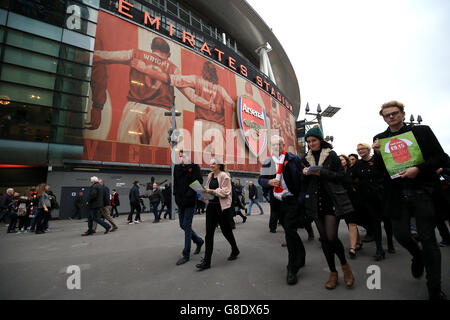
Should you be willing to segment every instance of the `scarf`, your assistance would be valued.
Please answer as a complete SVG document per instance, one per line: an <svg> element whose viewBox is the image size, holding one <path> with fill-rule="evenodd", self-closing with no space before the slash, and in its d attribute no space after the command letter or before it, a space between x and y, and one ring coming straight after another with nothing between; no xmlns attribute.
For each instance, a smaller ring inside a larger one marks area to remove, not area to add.
<svg viewBox="0 0 450 320"><path fill-rule="evenodd" d="M275 162L277 165L277 170L276 177L275 179L279 180L281 183L282 179L282 173L284 161L286 155L286 151L284 150L283 150L281 156L278 158L274 156L273 158ZM276 187L274 187L274 195L278 200L282 200L284 194L288 192L288 191L284 189L280 182L280 186Z"/></svg>

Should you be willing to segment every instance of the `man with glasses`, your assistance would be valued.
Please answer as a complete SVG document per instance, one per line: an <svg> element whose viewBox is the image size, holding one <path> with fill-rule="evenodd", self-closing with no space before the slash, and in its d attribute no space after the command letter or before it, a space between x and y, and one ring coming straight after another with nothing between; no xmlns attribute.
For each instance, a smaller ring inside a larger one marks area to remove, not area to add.
<svg viewBox="0 0 450 320"><path fill-rule="evenodd" d="M403 122L405 116L404 105L396 100L382 104L380 114L389 127L383 132L374 137L375 163L384 170L386 181L385 185L390 189L385 193L391 197L387 199L392 220L395 238L413 256L411 270L413 277L420 278L426 269L427 286L430 299L442 300L447 298L441 290L441 255L435 234L435 210L431 195L439 185L439 179L435 171L445 164L446 156L439 142L430 128L422 125L415 126L407 125ZM388 175L385 164L382 159L379 139L397 136L408 132L412 132L422 154L424 162L408 168L398 174L398 178L392 179ZM410 230L410 219L413 215L416 219L419 235L422 245L422 249L412 237Z"/></svg>

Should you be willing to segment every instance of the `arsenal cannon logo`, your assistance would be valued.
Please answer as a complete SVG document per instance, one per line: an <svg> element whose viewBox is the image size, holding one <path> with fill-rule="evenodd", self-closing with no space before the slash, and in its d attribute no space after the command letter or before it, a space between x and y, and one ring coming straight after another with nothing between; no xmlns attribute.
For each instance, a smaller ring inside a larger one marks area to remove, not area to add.
<svg viewBox="0 0 450 320"><path fill-rule="evenodd" d="M258 103L247 97L239 97L238 110L238 119L243 137L250 151L257 157L259 157L266 147L268 138L267 127L267 118L264 110Z"/></svg>

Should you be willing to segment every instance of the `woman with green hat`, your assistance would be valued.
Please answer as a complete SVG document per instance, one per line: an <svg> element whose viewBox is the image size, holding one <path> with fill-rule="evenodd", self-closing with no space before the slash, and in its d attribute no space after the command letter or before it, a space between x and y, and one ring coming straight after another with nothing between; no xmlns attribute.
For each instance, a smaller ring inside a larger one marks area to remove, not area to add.
<svg viewBox="0 0 450 320"><path fill-rule="evenodd" d="M344 169L338 156L332 149L332 145L324 140L322 130L318 127L314 127L306 133L305 138L309 150L303 161L305 166L303 173L305 177L306 189L305 202L306 214L313 218L319 231L322 244L322 248L330 270L330 276L324 287L328 289L334 289L338 283L338 275L335 264L335 255L337 255L341 263L344 276L344 281L347 287L351 287L355 280L350 267L346 259L344 247L338 236L338 230L340 218L344 215L353 211L352 205L345 189L342 183L344 180Z"/></svg>

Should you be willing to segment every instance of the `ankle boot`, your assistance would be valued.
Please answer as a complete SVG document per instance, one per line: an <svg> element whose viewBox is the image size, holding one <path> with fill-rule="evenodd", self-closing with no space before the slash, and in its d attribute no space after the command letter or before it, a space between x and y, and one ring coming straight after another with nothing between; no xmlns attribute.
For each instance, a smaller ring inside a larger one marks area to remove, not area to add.
<svg viewBox="0 0 450 320"><path fill-rule="evenodd" d="M330 290L334 289L337 286L338 282L338 273L336 272L330 272L330 276L328 281L326 282L325 287Z"/></svg>
<svg viewBox="0 0 450 320"><path fill-rule="evenodd" d="M347 287L351 287L354 283L355 280L349 264L348 263L344 265L342 265L342 268L344 276L344 281L347 286Z"/></svg>

